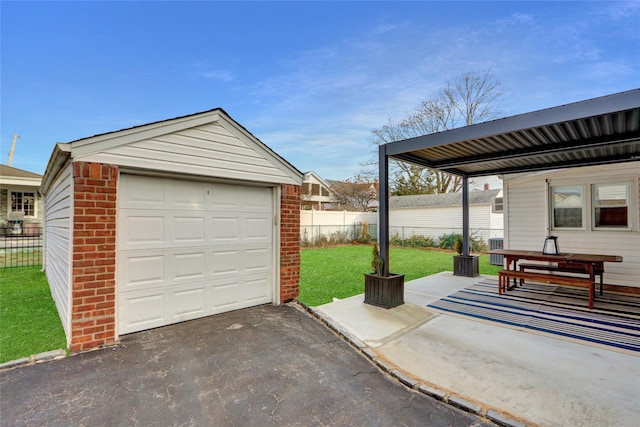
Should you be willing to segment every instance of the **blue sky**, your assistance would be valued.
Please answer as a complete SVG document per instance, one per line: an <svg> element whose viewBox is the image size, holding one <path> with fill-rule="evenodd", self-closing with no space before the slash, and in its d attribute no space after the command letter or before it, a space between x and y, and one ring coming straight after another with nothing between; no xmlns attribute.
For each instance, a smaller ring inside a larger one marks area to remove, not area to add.
<svg viewBox="0 0 640 427"><path fill-rule="evenodd" d="M345 179L360 172L359 163L371 157L371 130L386 124L389 118L400 120L453 76L468 70L492 70L506 94L499 109L508 116L640 87L640 2L165 2L1 2L1 73L0 162L6 164L14 132L20 134L12 166L43 174L54 144L219 107L301 171L314 170L326 179Z"/></svg>

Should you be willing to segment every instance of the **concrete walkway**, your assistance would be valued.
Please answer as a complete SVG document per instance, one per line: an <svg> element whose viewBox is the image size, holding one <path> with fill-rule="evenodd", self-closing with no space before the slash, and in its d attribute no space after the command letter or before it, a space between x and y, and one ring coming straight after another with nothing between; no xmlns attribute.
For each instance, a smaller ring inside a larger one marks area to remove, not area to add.
<svg viewBox="0 0 640 427"><path fill-rule="evenodd" d="M636 426L640 417L640 357L601 349L430 311L426 305L481 280L454 276L448 272L405 283L405 305L388 310L364 304L361 295L319 306L313 310L334 328L346 330L378 356L387 361L419 383L435 388L446 400L458 397L477 403L484 411L496 411L528 425L563 426Z"/></svg>

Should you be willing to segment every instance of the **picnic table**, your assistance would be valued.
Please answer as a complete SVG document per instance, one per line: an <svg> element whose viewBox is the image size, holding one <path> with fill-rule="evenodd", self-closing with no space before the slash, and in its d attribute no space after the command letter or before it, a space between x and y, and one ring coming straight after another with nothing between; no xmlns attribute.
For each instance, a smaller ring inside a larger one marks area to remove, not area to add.
<svg viewBox="0 0 640 427"><path fill-rule="evenodd" d="M523 281L527 279L543 282L573 285L586 285L589 289L589 308L592 309L595 296L595 285L596 275L600 275L600 295L603 291L604 262L622 262L624 257L617 255L611 255L576 253L545 254L540 251L501 249L496 249L489 252L491 254L503 255L506 261L506 269L499 272L499 283L498 290L500 295L510 289L508 285L512 278L515 286L517 280ZM518 271L518 262L522 260L540 261L554 264L539 264L521 263Z"/></svg>

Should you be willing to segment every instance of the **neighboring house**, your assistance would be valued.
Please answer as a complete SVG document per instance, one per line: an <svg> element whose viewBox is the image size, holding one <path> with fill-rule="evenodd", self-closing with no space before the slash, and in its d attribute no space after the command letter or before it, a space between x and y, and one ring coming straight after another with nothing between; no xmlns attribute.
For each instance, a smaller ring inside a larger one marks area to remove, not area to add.
<svg viewBox="0 0 640 427"><path fill-rule="evenodd" d="M44 268L64 327L71 353L115 344L121 335L214 314L267 303L279 304L297 298L300 272L299 232L301 172L265 145L219 108L208 111L152 123L56 145L44 174L41 191L44 196L45 224Z"/></svg>
<svg viewBox="0 0 640 427"><path fill-rule="evenodd" d="M379 193L379 187L377 179L373 182L369 182L360 177L358 177L353 180L342 181L332 180L327 180L334 192L334 203L333 210L352 210L360 212L363 211L377 211L379 205L378 201Z"/></svg>
<svg viewBox="0 0 640 427"><path fill-rule="evenodd" d="M437 194L402 196L391 196L389 203L389 228L390 236L406 239L414 235L420 235L437 239L444 234L461 233L462 227L462 193ZM489 238L503 237L503 220L502 189L469 192L470 212L470 229L472 237L482 237L486 242Z"/></svg>
<svg viewBox="0 0 640 427"><path fill-rule="evenodd" d="M358 205L362 203L365 195L368 202L368 211L376 210L378 203L377 199L378 189L377 182L372 183L325 180L313 171L305 172L301 192L302 210L334 211L340 211L344 210L353 211L362 211L362 208L355 208L354 205Z"/></svg>
<svg viewBox="0 0 640 427"><path fill-rule="evenodd" d="M42 180L42 176L31 172L5 165L0 165L0 226L12 234L29 234L38 233L42 224L43 212L42 199L38 193Z"/></svg>
<svg viewBox="0 0 640 427"><path fill-rule="evenodd" d="M604 283L626 286L639 287L640 267L640 161L619 164L583 167L546 172L504 175L505 229L505 247L516 249L542 248L546 235L557 235L560 251L619 255L623 256L623 263L605 263Z"/></svg>
<svg viewBox="0 0 640 427"><path fill-rule="evenodd" d="M301 191L301 199L302 209L307 210L325 210L333 208L332 193L330 184L314 172L312 171L304 173L304 176Z"/></svg>

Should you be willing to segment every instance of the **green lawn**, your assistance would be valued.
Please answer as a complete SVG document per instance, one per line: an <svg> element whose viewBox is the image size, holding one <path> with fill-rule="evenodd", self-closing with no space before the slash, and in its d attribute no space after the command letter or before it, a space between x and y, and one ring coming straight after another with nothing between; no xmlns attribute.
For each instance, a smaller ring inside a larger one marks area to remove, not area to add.
<svg viewBox="0 0 640 427"><path fill-rule="evenodd" d="M300 292L299 300L306 305L315 306L330 302L334 297L340 299L363 293L364 289L364 281L363 274L371 272L372 246L360 245L351 245L320 249L308 248L302 249L301 256L301 269ZM444 271L452 271L454 253L435 250L392 247L390 251L390 267L392 272L405 275L405 282ZM480 274L495 275L502 267L488 264L488 255L481 255L480 260Z"/></svg>
<svg viewBox="0 0 640 427"><path fill-rule="evenodd" d="M41 270L41 266L0 268L0 363L47 351L66 348L66 340L63 328L54 303L51 296L46 276Z"/></svg>
<svg viewBox="0 0 640 427"><path fill-rule="evenodd" d="M54 303L52 299L45 274L40 271L40 266L26 267L0 268L0 363L55 349L66 348L66 338ZM335 298L344 298L363 293L364 289L363 274L371 271L372 246L360 245L351 245L328 248L304 248L301 253L301 262L300 301L309 306L315 306L330 302ZM392 272L404 274L407 281L445 271L452 271L454 253L435 250L391 247L390 264ZM488 256L484 255L480 257L480 274L495 275L502 268L488 264Z"/></svg>

